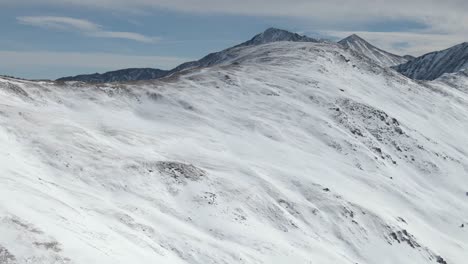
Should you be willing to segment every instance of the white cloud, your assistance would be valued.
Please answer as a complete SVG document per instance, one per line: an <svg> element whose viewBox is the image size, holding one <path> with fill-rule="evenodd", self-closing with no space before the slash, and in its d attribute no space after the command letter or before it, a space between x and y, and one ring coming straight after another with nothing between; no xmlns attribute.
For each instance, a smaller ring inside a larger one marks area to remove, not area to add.
<svg viewBox="0 0 468 264"><path fill-rule="evenodd" d="M160 40L160 38L154 37L149 37L138 33L128 32L105 31L96 31L94 32L88 32L87 35L95 37L104 38L116 38L132 40L142 42L152 43L156 42Z"/></svg>
<svg viewBox="0 0 468 264"><path fill-rule="evenodd" d="M131 40L141 42L152 43L157 42L160 38L146 36L138 33L130 32L109 31L103 30L102 26L87 20L67 17L43 16L26 16L22 17L17 17L18 22L22 24L44 28L49 29L55 29L71 31L77 31L85 35L94 37L105 38L114 38Z"/></svg>
<svg viewBox="0 0 468 264"><path fill-rule="evenodd" d="M86 20L78 19L67 17L40 16L25 16L23 17L18 17L17 20L22 24L40 27L44 28L61 29L73 29L83 31L100 31L101 26Z"/></svg>

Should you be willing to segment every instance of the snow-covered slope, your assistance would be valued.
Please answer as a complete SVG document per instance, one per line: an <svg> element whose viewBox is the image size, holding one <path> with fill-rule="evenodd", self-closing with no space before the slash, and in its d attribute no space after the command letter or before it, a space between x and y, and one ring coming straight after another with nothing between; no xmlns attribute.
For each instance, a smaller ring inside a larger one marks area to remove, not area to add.
<svg viewBox="0 0 468 264"><path fill-rule="evenodd" d="M433 80L441 76L445 73L453 73L464 69L468 69L468 41L445 50L429 53L404 64L395 67L396 70L405 75L411 78L421 80Z"/></svg>
<svg viewBox="0 0 468 264"><path fill-rule="evenodd" d="M468 95L442 82L419 84L389 69L379 67L336 44L279 42L263 45L239 48L229 63L182 73L160 80L130 84L87 85L80 83L59 84L0 78L0 263L191 263L295 263L348 264L402 263L421 264L436 263L465 264L468 248Z"/></svg>
<svg viewBox="0 0 468 264"><path fill-rule="evenodd" d="M397 65L408 62L411 57L410 55L405 56L401 56L390 53L376 47L366 41L357 35L354 34L338 42L340 44L347 48L353 50L370 59L379 65L383 67L388 67Z"/></svg>

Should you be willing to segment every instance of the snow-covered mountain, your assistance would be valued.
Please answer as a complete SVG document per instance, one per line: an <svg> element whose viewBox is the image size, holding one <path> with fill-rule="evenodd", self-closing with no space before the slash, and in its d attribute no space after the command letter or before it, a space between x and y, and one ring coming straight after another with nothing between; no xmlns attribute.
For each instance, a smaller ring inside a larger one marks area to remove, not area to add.
<svg viewBox="0 0 468 264"><path fill-rule="evenodd" d="M302 42L277 42L262 45L238 47L230 55L230 59L222 64L185 71L168 78L131 84L100 84L35 82L0 77L0 263L75 263L171 263L292 263L351 264L400 263L423 264L435 263L465 264L468 247L468 93L441 81L422 83L414 81L390 69L377 66L357 53L338 44Z"/></svg>
<svg viewBox="0 0 468 264"><path fill-rule="evenodd" d="M270 28L261 33L256 35L252 39L230 48L226 49L222 51L209 54L201 59L197 61L188 62L180 65L170 72L175 73L190 69L201 67L206 67L227 62L229 62L232 58L236 58L238 56L237 51L244 47L260 45L275 42L309 42L316 43L321 41L305 36L304 36L284 30L275 28Z"/></svg>
<svg viewBox="0 0 468 264"><path fill-rule="evenodd" d="M468 69L468 41L445 50L429 53L404 64L395 67L396 70L405 75L411 78L421 80L433 80L441 76L446 73L453 73L464 69Z"/></svg>
<svg viewBox="0 0 468 264"><path fill-rule="evenodd" d="M390 53L376 47L371 44L362 38L355 34L354 34L338 42L340 44L347 48L353 50L370 59L379 65L383 67L388 67L397 65L408 62L412 57L408 55L406 56L401 56Z"/></svg>
<svg viewBox="0 0 468 264"><path fill-rule="evenodd" d="M170 72L164 70L148 68L131 68L108 72L101 74L97 73L93 74L89 74L79 75L71 77L64 77L56 80L60 82L71 81L75 81L95 83L118 82L126 82L131 81L146 80L157 79L165 76Z"/></svg>
<svg viewBox="0 0 468 264"><path fill-rule="evenodd" d="M212 53L197 61L193 61L181 64L173 69L168 71L157 69L146 68L140 69L126 69L104 73L105 74L87 74L70 77L59 78L58 81L77 81L93 83L118 82L127 81L136 81L158 79L186 70L199 67L205 67L225 62L235 55L233 55L233 51L241 47L252 46L275 42L285 41L294 42L319 42L319 40L304 36L284 30L275 28L270 28L255 36L250 40L219 52Z"/></svg>

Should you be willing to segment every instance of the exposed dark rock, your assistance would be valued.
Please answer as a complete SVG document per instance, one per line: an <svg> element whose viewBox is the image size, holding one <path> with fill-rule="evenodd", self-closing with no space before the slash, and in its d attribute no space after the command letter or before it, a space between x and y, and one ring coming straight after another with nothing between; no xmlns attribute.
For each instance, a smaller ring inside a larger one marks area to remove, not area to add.
<svg viewBox="0 0 468 264"><path fill-rule="evenodd" d="M391 238L399 243L405 243L412 247L413 248L420 248L421 246L416 240L416 238L412 235L407 232L407 230L401 230L394 232L390 233L390 236Z"/></svg>
<svg viewBox="0 0 468 264"><path fill-rule="evenodd" d="M156 166L160 173L167 175L180 182L184 182L186 180L197 181L206 175L205 171L194 166L190 164L186 164L177 162L163 161L159 161L161 162L157 162Z"/></svg>
<svg viewBox="0 0 468 264"><path fill-rule="evenodd" d="M16 264L16 257L10 253L7 249L0 245L0 264Z"/></svg>
<svg viewBox="0 0 468 264"><path fill-rule="evenodd" d="M437 263L443 264L447 264L447 262L440 256L436 256L436 259Z"/></svg>

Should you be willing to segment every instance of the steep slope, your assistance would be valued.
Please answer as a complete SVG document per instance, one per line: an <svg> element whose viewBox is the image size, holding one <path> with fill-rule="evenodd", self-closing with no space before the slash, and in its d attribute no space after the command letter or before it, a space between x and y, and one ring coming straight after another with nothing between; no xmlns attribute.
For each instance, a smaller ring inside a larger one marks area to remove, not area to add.
<svg viewBox="0 0 468 264"><path fill-rule="evenodd" d="M433 80L441 76L445 73L453 73L468 68L468 41L445 50L429 53L404 64L395 67L396 70L408 77L419 80Z"/></svg>
<svg viewBox="0 0 468 264"><path fill-rule="evenodd" d="M409 54L405 57L397 55L387 52L372 45L357 35L354 34L338 42L345 47L355 51L361 54L370 59L379 65L383 67L388 67L397 65L408 62L409 58Z"/></svg>
<svg viewBox="0 0 468 264"><path fill-rule="evenodd" d="M93 83L115 82L147 80L157 79L186 70L199 67L205 67L222 63L236 56L233 52L235 50L242 47L260 45L273 42L287 41L294 42L320 42L317 40L284 30L274 28L270 28L255 36L250 40L235 46L219 52L212 53L197 61L193 61L184 63L169 71L167 71L156 69L127 69L100 74L80 75L73 77L66 77L58 79L57 81L77 81Z"/></svg>
<svg viewBox="0 0 468 264"><path fill-rule="evenodd" d="M5 263L191 263L271 263L372 264L385 262L421 264L436 263L464 264L468 248L468 229L460 227L468 222L468 181L468 95L441 82L419 84L391 70L377 67L354 52L335 44L278 42L264 45L239 48L229 63L185 72L168 78L144 83L91 85L80 83L61 84L0 79L0 239L0 259Z"/></svg>
<svg viewBox="0 0 468 264"><path fill-rule="evenodd" d="M143 80L147 80L160 78L165 76L170 72L164 70L148 68L131 68L129 69L125 69L114 71L108 72L101 74L98 73L92 74L79 75L71 77L64 77L56 80L62 82L67 81L76 81L94 83L118 82L122 82Z"/></svg>

